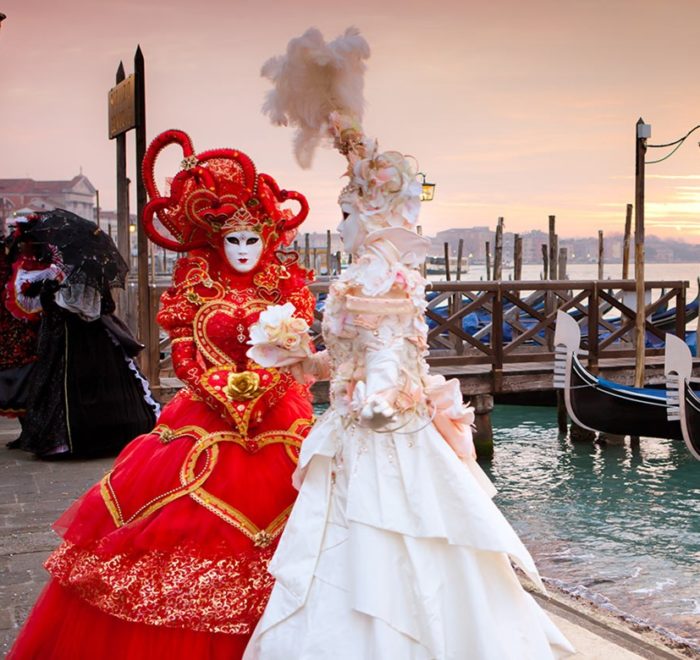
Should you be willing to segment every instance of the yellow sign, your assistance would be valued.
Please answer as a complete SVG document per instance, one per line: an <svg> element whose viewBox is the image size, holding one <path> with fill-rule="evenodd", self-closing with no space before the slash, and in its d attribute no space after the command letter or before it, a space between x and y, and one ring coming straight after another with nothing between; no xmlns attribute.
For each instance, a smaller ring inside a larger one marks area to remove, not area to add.
<svg viewBox="0 0 700 660"><path fill-rule="evenodd" d="M135 75L130 75L110 90L108 94L109 106L109 138L112 139L129 130L136 127L135 92Z"/></svg>

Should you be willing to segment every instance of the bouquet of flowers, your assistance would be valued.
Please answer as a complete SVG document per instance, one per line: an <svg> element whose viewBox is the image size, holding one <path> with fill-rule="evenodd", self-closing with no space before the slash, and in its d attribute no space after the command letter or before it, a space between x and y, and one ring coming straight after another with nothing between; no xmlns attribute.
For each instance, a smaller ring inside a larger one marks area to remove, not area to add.
<svg viewBox="0 0 700 660"><path fill-rule="evenodd" d="M308 323L304 319L294 316L296 309L293 304L288 302L282 305L272 305L260 314L258 321L250 327L250 339L248 343L251 345L246 355L264 368L291 366L312 355L312 342L308 333L309 329Z"/></svg>

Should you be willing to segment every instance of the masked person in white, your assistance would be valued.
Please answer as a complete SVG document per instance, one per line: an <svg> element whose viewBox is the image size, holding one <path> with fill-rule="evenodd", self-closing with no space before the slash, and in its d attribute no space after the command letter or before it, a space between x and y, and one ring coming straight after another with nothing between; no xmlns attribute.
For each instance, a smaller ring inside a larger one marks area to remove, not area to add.
<svg viewBox="0 0 700 660"><path fill-rule="evenodd" d="M363 86L355 80L355 94L343 94L353 71L361 75L368 52L365 40L353 29L328 45L314 29L290 43L286 58L273 59L262 71L276 83L266 108L275 118L301 127L296 146L302 163L309 154L308 106L294 105L297 94L310 103L301 80L329 75L319 115L328 109L327 98L337 99L319 126L349 160L349 183L340 196L343 220L338 230L354 261L330 287L323 320L323 337L327 350L299 360L291 368L296 377L330 378L330 408L318 421L303 445L295 479L300 492L269 570L277 580L269 602L243 658L247 660L379 660L535 660L565 657L574 650L519 582L510 562L517 564L537 588L544 589L531 556L491 499L496 490L476 463L471 434L473 411L463 404L458 382L431 375L425 361L428 333L424 318L426 282L418 270L429 242L416 234L420 189L413 163L397 152L379 153L376 142L365 137L360 130L361 103L349 102ZM274 354L254 340L249 355L258 361ZM344 75L328 74L328 63L341 61Z"/></svg>

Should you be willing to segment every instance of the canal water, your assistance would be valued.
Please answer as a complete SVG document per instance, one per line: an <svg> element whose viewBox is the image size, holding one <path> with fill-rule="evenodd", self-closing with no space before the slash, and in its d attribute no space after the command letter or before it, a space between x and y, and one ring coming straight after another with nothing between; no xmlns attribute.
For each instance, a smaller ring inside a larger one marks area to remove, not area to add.
<svg viewBox="0 0 700 660"><path fill-rule="evenodd" d="M557 433L555 408L497 405L493 415L496 451L493 461L483 464L499 491L495 500L535 557L541 573L562 589L578 595L610 611L659 626L698 645L700 653L700 463L691 458L682 442L642 438L638 445L626 444L618 446L574 443Z"/></svg>

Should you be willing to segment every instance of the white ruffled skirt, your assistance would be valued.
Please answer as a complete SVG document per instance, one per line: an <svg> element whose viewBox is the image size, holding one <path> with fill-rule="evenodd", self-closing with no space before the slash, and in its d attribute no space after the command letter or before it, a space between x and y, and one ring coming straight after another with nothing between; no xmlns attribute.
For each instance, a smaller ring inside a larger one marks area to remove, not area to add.
<svg viewBox="0 0 700 660"><path fill-rule="evenodd" d="M467 660L539 660L567 657L574 649L520 584L511 566L512 559L539 588L543 588L530 554L490 498L495 491L476 463L462 464L431 424L413 433L378 433L357 427L344 428L339 415L331 409L319 420L304 443L298 473L301 483L299 496L269 569L276 579L271 598L244 655L244 660ZM422 426L417 419L410 426Z"/></svg>

